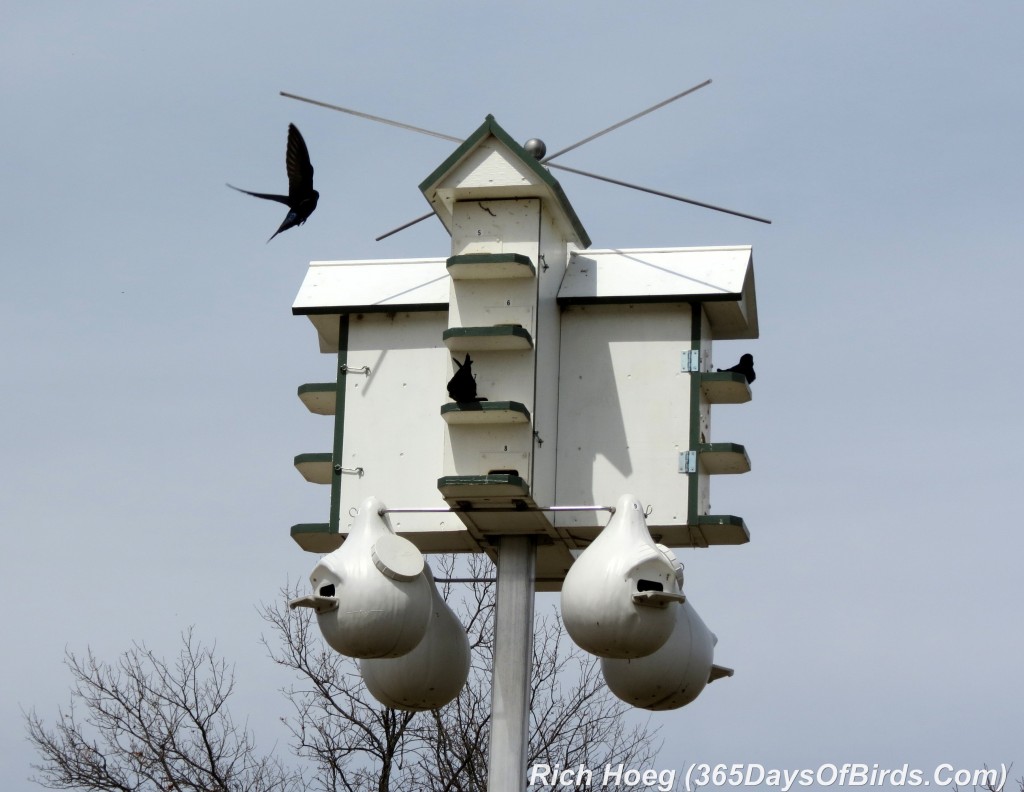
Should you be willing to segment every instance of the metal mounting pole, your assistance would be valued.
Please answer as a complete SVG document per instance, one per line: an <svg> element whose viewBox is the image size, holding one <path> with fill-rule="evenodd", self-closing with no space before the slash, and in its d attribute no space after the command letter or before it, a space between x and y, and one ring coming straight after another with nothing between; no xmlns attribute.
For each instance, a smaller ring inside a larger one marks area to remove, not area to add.
<svg viewBox="0 0 1024 792"><path fill-rule="evenodd" d="M500 536L497 549L497 586L494 631L494 659L492 671L492 697L488 784L488 792L520 792L524 788L528 747L529 704L533 644L536 543L534 536Z"/></svg>

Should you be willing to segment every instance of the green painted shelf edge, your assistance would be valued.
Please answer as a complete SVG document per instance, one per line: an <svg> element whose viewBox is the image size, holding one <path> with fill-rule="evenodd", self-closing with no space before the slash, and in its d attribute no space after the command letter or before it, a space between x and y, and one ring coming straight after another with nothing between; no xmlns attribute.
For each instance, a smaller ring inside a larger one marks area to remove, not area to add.
<svg viewBox="0 0 1024 792"><path fill-rule="evenodd" d="M735 372L701 372L699 376L699 382L702 392L709 403L716 404L736 404L749 402L752 398L752 393L749 385L743 375Z"/></svg>
<svg viewBox="0 0 1024 792"><path fill-rule="evenodd" d="M330 484L332 476L332 463L333 455L329 452L323 453L305 453L294 456L294 465L308 482L319 484Z"/></svg>
<svg viewBox="0 0 1024 792"><path fill-rule="evenodd" d="M511 401L482 401L480 402L450 402L441 406L440 414L447 424L453 425L530 423L530 412L522 403Z"/></svg>
<svg viewBox="0 0 1024 792"><path fill-rule="evenodd" d="M446 268L450 276L456 280L504 279L509 278L531 278L536 276L536 268L528 256L514 253L501 253L497 254L467 254L452 256L447 259Z"/></svg>
<svg viewBox="0 0 1024 792"><path fill-rule="evenodd" d="M698 446L698 464L701 472L712 474L735 474L749 472L751 468L751 463L744 446L734 443L705 443Z"/></svg>
<svg viewBox="0 0 1024 792"><path fill-rule="evenodd" d="M290 533L291 537L305 552L324 553L330 552L340 547L343 541L342 535L331 530L329 523L302 523L291 526Z"/></svg>
<svg viewBox="0 0 1024 792"><path fill-rule="evenodd" d="M299 386L297 392L299 398L311 413L322 415L334 415L336 408L336 383L308 383Z"/></svg>
<svg viewBox="0 0 1024 792"><path fill-rule="evenodd" d="M710 545L729 545L744 544L750 541L750 534L744 520L740 517L733 515L702 515L697 517L698 527L707 539Z"/></svg>
<svg viewBox="0 0 1024 792"><path fill-rule="evenodd" d="M523 326L506 324L482 327L458 327L445 330L442 338L449 350L455 352L498 351L507 350L512 351L533 349L533 342L530 334Z"/></svg>
<svg viewBox="0 0 1024 792"><path fill-rule="evenodd" d="M439 478L437 483L438 489L445 498L467 498L476 496L485 497L504 495L515 496L526 496L530 495L528 485L522 477L512 474L488 474L486 475L454 476L447 476Z"/></svg>

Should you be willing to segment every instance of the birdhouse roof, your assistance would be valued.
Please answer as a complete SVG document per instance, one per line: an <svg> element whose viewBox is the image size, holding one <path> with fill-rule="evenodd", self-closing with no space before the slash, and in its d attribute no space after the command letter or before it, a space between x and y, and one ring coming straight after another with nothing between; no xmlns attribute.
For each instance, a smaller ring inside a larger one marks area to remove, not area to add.
<svg viewBox="0 0 1024 792"><path fill-rule="evenodd" d="M581 248L589 247L591 240L558 182L543 165L505 132L490 114L483 124L418 186L446 228L452 231L454 205L457 201L532 198L538 198L553 215L566 240Z"/></svg>
<svg viewBox="0 0 1024 792"><path fill-rule="evenodd" d="M718 247L643 249L615 249L572 252L567 269L558 293L558 302L563 305L688 302L701 304L708 316L717 339L754 339L759 335L752 252L751 246L724 246Z"/></svg>

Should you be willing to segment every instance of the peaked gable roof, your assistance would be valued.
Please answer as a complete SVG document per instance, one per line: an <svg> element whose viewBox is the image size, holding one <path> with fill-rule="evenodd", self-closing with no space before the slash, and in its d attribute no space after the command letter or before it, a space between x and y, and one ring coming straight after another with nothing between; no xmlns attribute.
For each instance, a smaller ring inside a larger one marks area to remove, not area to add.
<svg viewBox="0 0 1024 792"><path fill-rule="evenodd" d="M539 198L551 209L566 238L582 248L590 247L591 240L558 182L542 164L509 136L489 113L482 125L475 131L418 186L445 226L451 232L453 206L456 201L519 198Z"/></svg>

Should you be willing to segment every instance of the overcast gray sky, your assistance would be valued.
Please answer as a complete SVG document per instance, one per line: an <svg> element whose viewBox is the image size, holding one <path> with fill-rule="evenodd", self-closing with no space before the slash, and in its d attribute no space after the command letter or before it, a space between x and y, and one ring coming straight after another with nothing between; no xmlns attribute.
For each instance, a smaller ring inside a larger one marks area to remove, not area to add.
<svg viewBox="0 0 1024 792"><path fill-rule="evenodd" d="M1024 7L1018 2L532 2L500 3L45 2L6 0L0 32L0 186L3 378L0 588L9 614L0 667L0 788L26 789L30 760L19 708L34 707L50 719L68 698L64 648L112 658L136 639L169 654L189 624L239 666L237 713L247 715L262 747L282 738L280 678L258 643L263 627L255 608L316 563L290 540L289 525L327 519L327 490L304 482L291 466L294 454L329 449L329 420L309 415L295 396L296 386L332 376L310 323L289 313L309 260L448 256L449 237L436 219L377 244L372 237L428 210L416 185L451 153L452 144L281 98L281 89L465 137L491 112L516 140L541 136L554 151L709 77L713 85L565 156L562 163L770 218L766 226L557 172L596 248L753 244L762 338L716 346L717 360L754 352L758 375L750 405L715 407L714 439L745 444L754 470L713 483L714 510L745 517L753 538L747 546L683 552L689 595L719 640L716 660L737 670L683 710L652 716L666 742L657 767L704 761L815 768L823 763L973 767L1016 761L1024 774L1021 596L1021 290ZM283 152L289 121L303 130L315 167L321 205L308 223L265 244L285 212L226 189L225 181L266 192L284 188Z"/></svg>

